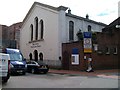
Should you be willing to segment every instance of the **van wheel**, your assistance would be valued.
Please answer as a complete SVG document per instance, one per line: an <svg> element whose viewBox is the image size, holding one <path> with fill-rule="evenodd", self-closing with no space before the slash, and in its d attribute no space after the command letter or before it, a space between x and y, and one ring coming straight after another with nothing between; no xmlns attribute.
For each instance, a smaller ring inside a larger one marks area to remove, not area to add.
<svg viewBox="0 0 120 90"><path fill-rule="evenodd" d="M31 72L33 75L35 73L35 69L32 69Z"/></svg>
<svg viewBox="0 0 120 90"><path fill-rule="evenodd" d="M4 79L3 82L3 83L7 83L8 79Z"/></svg>

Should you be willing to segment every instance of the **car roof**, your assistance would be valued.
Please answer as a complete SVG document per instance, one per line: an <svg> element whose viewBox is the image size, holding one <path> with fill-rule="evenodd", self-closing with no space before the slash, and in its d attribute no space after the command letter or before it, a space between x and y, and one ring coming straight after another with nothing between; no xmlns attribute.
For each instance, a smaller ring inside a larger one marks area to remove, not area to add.
<svg viewBox="0 0 120 90"><path fill-rule="evenodd" d="M10 60L10 58L9 54L1 53L0 54L0 60L2 58L6 58Z"/></svg>
<svg viewBox="0 0 120 90"><path fill-rule="evenodd" d="M36 61L32 60L28 62L34 62L39 64L40 65L46 65L44 62L39 60L40 61Z"/></svg>

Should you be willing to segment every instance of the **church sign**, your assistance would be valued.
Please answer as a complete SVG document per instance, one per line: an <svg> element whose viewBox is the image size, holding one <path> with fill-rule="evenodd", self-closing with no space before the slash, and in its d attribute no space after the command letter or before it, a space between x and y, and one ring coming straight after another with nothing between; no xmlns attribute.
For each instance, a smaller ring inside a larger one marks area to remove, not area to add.
<svg viewBox="0 0 120 90"><path fill-rule="evenodd" d="M37 41L36 43L32 43L31 46L31 48L41 47L41 46Z"/></svg>

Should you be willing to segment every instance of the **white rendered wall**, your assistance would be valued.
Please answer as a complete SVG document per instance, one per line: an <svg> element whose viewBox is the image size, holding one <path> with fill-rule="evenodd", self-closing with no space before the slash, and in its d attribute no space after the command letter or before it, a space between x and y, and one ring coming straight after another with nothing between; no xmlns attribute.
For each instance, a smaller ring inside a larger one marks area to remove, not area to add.
<svg viewBox="0 0 120 90"><path fill-rule="evenodd" d="M32 55L35 49L36 51L37 49L38 53L42 52L44 56L44 60L58 60L59 56L58 45L59 45L58 40L58 12L53 10L49 9L39 6L38 6L33 9L24 23L24 24L21 31L20 46L21 46L20 48L22 52L25 57L25 58L29 59L29 53L32 53ZM36 42L32 43L29 43L30 39L30 25L33 24L34 26L34 18L37 16L40 22L41 18L42 19L44 23L44 34L43 39L45 40ZM37 43L39 46L40 47L31 48L32 45Z"/></svg>

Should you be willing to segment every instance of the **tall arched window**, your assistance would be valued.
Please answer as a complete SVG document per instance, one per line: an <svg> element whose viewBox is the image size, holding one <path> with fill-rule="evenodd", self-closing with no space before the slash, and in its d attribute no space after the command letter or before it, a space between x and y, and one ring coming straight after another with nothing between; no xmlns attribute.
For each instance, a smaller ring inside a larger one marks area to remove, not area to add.
<svg viewBox="0 0 120 90"><path fill-rule="evenodd" d="M40 20L40 33L41 31L40 39L43 39L44 27L44 25L43 20Z"/></svg>
<svg viewBox="0 0 120 90"><path fill-rule="evenodd" d="M74 22L73 21L69 21L69 40L71 40L69 41L74 40Z"/></svg>
<svg viewBox="0 0 120 90"><path fill-rule="evenodd" d="M36 17L35 20L35 40L39 39L38 38L38 17Z"/></svg>
<svg viewBox="0 0 120 90"><path fill-rule="evenodd" d="M91 31L91 25L88 25L88 31Z"/></svg>
<svg viewBox="0 0 120 90"><path fill-rule="evenodd" d="M30 27L31 37L31 41L33 41L33 24L31 24Z"/></svg>

